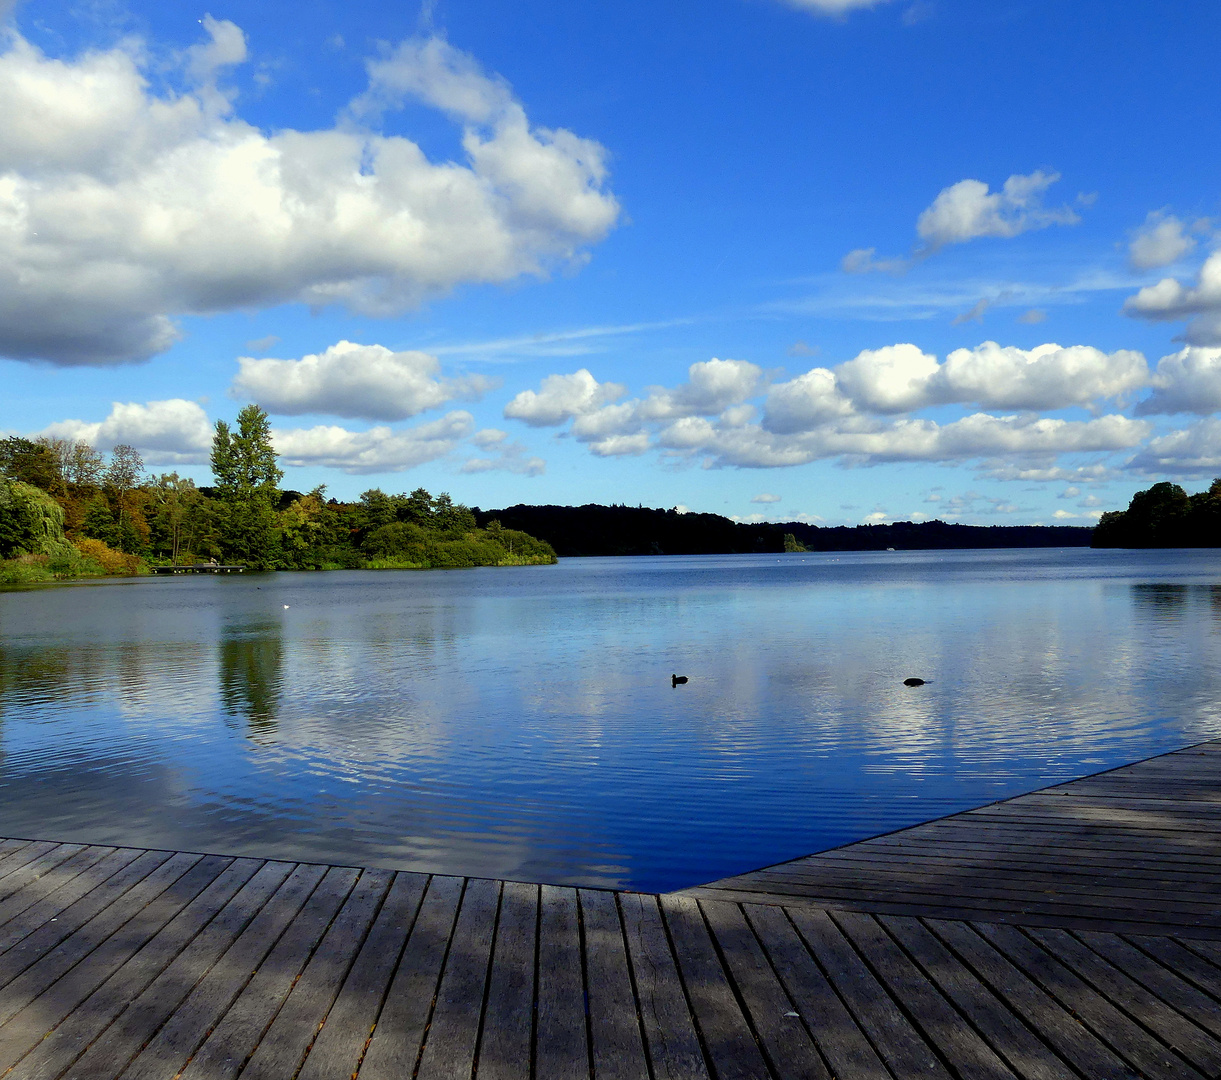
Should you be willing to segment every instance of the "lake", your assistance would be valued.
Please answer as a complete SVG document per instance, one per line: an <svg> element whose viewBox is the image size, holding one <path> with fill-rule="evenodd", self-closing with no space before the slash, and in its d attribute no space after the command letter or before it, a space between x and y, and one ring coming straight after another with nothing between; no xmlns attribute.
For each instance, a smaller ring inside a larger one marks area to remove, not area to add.
<svg viewBox="0 0 1221 1080"><path fill-rule="evenodd" d="M434 572L343 572L123 579L0 592L0 834L650 890L676 888L767 865L1221 735L1221 551L1128 552L1073 549L634 558L562 560L557 566Z"/></svg>

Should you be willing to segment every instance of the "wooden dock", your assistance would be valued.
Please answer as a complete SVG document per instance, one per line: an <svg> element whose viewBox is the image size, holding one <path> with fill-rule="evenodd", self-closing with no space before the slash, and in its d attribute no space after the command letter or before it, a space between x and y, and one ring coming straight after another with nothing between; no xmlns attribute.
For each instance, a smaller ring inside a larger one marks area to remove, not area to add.
<svg viewBox="0 0 1221 1080"><path fill-rule="evenodd" d="M419 1078L668 1080L984 1078L1159 1078L1221 1077L1221 741L754 873L663 896L185 853L21 840L0 841L0 1074L11 1078L365 1080Z"/></svg>

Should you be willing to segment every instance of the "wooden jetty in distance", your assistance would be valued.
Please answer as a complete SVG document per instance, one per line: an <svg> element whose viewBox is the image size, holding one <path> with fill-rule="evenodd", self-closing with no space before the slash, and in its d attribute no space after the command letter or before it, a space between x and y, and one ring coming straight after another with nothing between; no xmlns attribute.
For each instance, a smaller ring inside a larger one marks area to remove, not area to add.
<svg viewBox="0 0 1221 1080"><path fill-rule="evenodd" d="M667 896L222 856L23 840L0 841L0 1070L7 1078L374 1080L394 1078L811 1080L1204 1078L1221 1076L1221 745L1221 740L777 866Z"/></svg>
<svg viewBox="0 0 1221 1080"><path fill-rule="evenodd" d="M194 564L151 567L153 574L171 575L186 574L218 574L243 573L246 569L244 565L230 565L210 563L198 563Z"/></svg>

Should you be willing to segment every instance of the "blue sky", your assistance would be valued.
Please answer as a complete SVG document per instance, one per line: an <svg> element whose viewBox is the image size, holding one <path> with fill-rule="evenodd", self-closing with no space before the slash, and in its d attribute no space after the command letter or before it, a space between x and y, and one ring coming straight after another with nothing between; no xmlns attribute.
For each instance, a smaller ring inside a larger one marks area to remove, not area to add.
<svg viewBox="0 0 1221 1080"><path fill-rule="evenodd" d="M289 486L352 498L365 488L447 490L467 504L622 502L830 524L931 517L975 523L1087 523L1158 479L1204 488L1221 466L1221 273L1215 3L968 3L964 0L759 0L607 4L442 0L432 3L160 5L48 0L9 6L0 72L0 431L136 444L153 471L177 470L206 483L209 427L253 400L270 412Z"/></svg>

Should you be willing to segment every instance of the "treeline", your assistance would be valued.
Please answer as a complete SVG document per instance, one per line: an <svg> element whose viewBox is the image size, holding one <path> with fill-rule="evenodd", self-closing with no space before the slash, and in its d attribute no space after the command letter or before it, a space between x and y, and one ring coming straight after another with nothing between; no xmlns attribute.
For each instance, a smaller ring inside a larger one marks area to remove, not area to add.
<svg viewBox="0 0 1221 1080"><path fill-rule="evenodd" d="M1092 546L1099 548L1221 547L1221 478L1214 480L1208 490L1190 495L1179 485L1167 482L1158 483L1133 495L1127 510L1104 513L1093 533Z"/></svg>
<svg viewBox="0 0 1221 1080"><path fill-rule="evenodd" d="M253 405L241 411L235 428L218 421L210 457L215 484L201 487L174 472L147 476L142 458L131 446L116 446L107 459L86 442L48 438L0 440L0 583L18 583L103 574L147 572L150 567L208 562L243 565L251 569L434 568L554 563L556 554L545 542L491 519L479 523L470 509L443 493L435 497L421 487L409 494L389 494L373 488L351 503L326 498L323 486L307 493L280 490L281 477L266 414Z"/></svg>
<svg viewBox="0 0 1221 1080"><path fill-rule="evenodd" d="M720 515L635 507L591 504L578 507L517 505L494 511L473 510L477 521L496 520L546 540L560 556L773 553L797 551L899 550L1089 546L1091 528L1064 526L969 526L936 521L838 527L820 527L800 522L751 524L734 522Z"/></svg>

